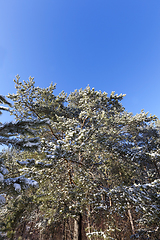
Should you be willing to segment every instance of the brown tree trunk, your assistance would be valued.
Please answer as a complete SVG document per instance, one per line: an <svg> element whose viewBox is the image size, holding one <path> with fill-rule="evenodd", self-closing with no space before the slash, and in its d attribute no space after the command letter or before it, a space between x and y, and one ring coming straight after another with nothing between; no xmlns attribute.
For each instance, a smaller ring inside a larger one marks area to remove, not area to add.
<svg viewBox="0 0 160 240"><path fill-rule="evenodd" d="M128 214L129 218L132 231L132 234L135 234L135 231L133 221L132 215L130 210L130 206L128 202Z"/></svg>
<svg viewBox="0 0 160 240"><path fill-rule="evenodd" d="M62 239L65 240L66 240L66 222L64 218L63 223L63 228Z"/></svg>
<svg viewBox="0 0 160 240"><path fill-rule="evenodd" d="M80 214L75 218L74 223L74 229L73 240L82 240L82 215Z"/></svg>
<svg viewBox="0 0 160 240"><path fill-rule="evenodd" d="M88 211L87 219L88 223L88 233L91 233L90 218L91 206L89 204Z"/></svg>

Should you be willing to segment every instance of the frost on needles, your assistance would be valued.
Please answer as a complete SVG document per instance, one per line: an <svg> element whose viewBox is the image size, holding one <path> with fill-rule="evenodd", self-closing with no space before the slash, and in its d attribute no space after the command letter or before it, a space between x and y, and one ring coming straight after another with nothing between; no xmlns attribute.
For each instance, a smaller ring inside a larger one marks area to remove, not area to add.
<svg viewBox="0 0 160 240"><path fill-rule="evenodd" d="M39 188L34 193L34 200L39 209L43 214L43 222L47 221L49 226L57 227L59 223L65 223L67 228L67 219L73 220L78 223L78 217L82 216L88 236L100 236L107 239L126 239L135 238L144 239L150 236L150 239L158 239L160 232L159 226L160 218L159 212L160 208L160 179L159 122L157 117L149 115L143 111L135 115L126 111L121 102L125 95L112 92L109 97L106 92L97 91L88 86L84 89L75 90L67 96L63 91L58 95L54 95L55 85L51 84L48 88L36 87L33 77L26 81L21 82L19 76L15 79L16 93L7 95L14 102L10 112L15 116L16 122L0 124L1 144L11 145L15 148L12 157L12 163L20 174L11 178L12 186L20 196L21 190L25 192L25 185L33 185L39 184ZM1 190L7 195L3 187L7 178L1 169L0 179L2 183ZM42 230L45 231L45 224L39 224ZM29 219L34 209L30 209ZM3 158L7 159L6 152ZM67 229L67 235L71 230Z"/></svg>

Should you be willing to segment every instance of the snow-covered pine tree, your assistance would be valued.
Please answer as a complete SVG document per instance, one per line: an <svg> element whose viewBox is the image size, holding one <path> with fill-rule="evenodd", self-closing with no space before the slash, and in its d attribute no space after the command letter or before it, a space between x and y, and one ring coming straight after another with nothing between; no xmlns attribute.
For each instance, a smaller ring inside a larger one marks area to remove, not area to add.
<svg viewBox="0 0 160 240"><path fill-rule="evenodd" d="M26 120L31 119L42 119L49 118L48 125L37 130L37 136L41 137L41 142L43 146L43 157L38 161L31 164L30 159L19 159L18 163L22 169L27 166L29 172L32 168L32 173L41 184L37 198L42 204L42 209L46 212L46 216L53 222L71 216L76 218L80 213L87 214L90 209L89 217L93 222L101 216L104 222L105 228L103 233L96 231L95 226L90 224L88 235L99 234L109 238L128 238L132 235L136 236L140 229L133 222L138 221L142 230L145 223L146 235L150 231L155 232L160 228L158 224L149 225L141 220L148 217L142 210L144 205L143 198L138 196L148 196L148 204L152 210L149 217L156 219L158 215L156 213L159 207L158 203L159 195L158 185L156 183L156 188L151 188L159 178L159 156L156 154L159 150L159 133L155 125L157 118L142 112L134 116L130 113L126 112L121 103L124 95L116 95L113 93L108 97L107 93L88 88L73 91L67 98L63 91L58 97L53 94L55 87L51 84L48 88L44 89L34 86L35 82L31 77L28 82L19 82L19 75L15 81L17 93L8 95L14 102L14 106L12 112L18 120L22 118ZM126 227L132 229L126 236L122 222L129 222L125 219L129 219L130 225ZM156 191L155 207L152 206L152 201L149 194ZM138 199L140 207L137 209L134 199Z"/></svg>

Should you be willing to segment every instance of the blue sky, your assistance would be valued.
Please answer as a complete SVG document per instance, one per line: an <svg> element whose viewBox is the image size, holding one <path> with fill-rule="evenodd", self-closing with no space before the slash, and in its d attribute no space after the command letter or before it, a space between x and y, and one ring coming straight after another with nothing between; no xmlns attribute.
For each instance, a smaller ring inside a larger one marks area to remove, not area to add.
<svg viewBox="0 0 160 240"><path fill-rule="evenodd" d="M96 89L108 92L110 94L113 90L118 94L123 93L127 94L123 102L125 109L134 114L139 113L142 109L156 115L160 118L160 0L140 0L44 0L0 0L0 78L1 88L0 94L4 95L15 92L13 80L18 73L21 77L21 80L27 80L29 76L35 77L36 85L42 87L48 87L51 82L57 83L57 90L54 92L57 94L63 90L68 93L80 88L85 88L88 84ZM1 119L1 121L9 121L10 118L5 115Z"/></svg>

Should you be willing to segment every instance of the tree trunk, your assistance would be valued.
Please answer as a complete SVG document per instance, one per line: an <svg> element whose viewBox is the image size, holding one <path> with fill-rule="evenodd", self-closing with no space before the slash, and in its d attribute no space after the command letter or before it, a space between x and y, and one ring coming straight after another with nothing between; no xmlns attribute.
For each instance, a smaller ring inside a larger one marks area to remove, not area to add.
<svg viewBox="0 0 160 240"><path fill-rule="evenodd" d="M90 218L91 206L89 204L88 211L87 219L88 223L88 233L91 233Z"/></svg>
<svg viewBox="0 0 160 240"><path fill-rule="evenodd" d="M63 231L62 236L63 234L62 239L62 240L66 240L66 222L64 218L63 223Z"/></svg>
<svg viewBox="0 0 160 240"><path fill-rule="evenodd" d="M131 227L132 231L132 234L135 234L135 231L133 221L132 215L130 210L130 206L128 202L128 213Z"/></svg>
<svg viewBox="0 0 160 240"><path fill-rule="evenodd" d="M74 229L73 240L82 240L82 230L81 232L82 224L82 215L80 214L75 218L74 223Z"/></svg>

